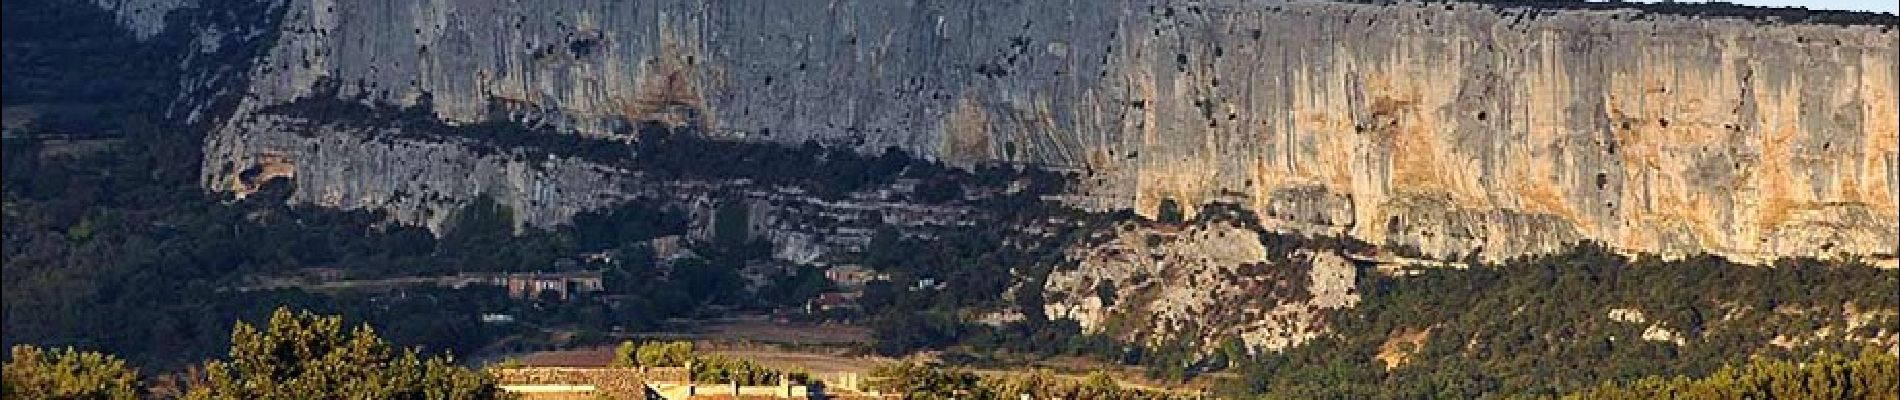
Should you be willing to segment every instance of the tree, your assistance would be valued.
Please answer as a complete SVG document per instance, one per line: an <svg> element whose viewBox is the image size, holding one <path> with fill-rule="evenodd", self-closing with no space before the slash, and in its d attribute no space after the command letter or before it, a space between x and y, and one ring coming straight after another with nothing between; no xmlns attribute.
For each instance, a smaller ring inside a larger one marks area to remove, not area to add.
<svg viewBox="0 0 1900 400"><path fill-rule="evenodd" d="M907 259L915 256L915 254L906 254L901 234L896 228L888 226L879 226L873 233L863 252L863 263L868 266L883 271L897 267Z"/></svg>
<svg viewBox="0 0 1900 400"><path fill-rule="evenodd" d="M747 360L716 355L700 355L694 353L694 345L688 341L652 341L635 346L632 341L624 341L616 348L614 366L677 367L688 367L692 381L708 383L736 383L742 385L766 385L778 383L781 377L802 380L797 374L787 374Z"/></svg>
<svg viewBox="0 0 1900 400"><path fill-rule="evenodd" d="M308 312L293 313L284 307L273 312L268 326L261 330L241 321L233 331L229 359L206 362L207 375L203 382L192 385L186 399L346 399L379 398L434 399L486 399L504 397L491 376L456 365L450 356L422 357L416 349L397 349L381 339L365 324L345 334L341 317L316 315Z"/></svg>
<svg viewBox="0 0 1900 400"><path fill-rule="evenodd" d="M734 383L747 386L776 384L787 375L779 371L774 370L748 360L717 355L694 356L689 367L693 381L705 383Z"/></svg>
<svg viewBox="0 0 1900 400"><path fill-rule="evenodd" d="M0 399L136 399L142 392L137 371L127 366L123 360L101 353L80 351L70 348L47 351L31 345L18 345L11 348L11 360L4 364L0 388Z"/></svg>
<svg viewBox="0 0 1900 400"><path fill-rule="evenodd" d="M641 366L656 367L680 367L685 366L694 359L694 345L687 341L675 341L659 342L643 343L636 351L635 358Z"/></svg>
<svg viewBox="0 0 1900 400"><path fill-rule="evenodd" d="M877 389L905 393L907 397L917 399L947 399L954 398L976 388L976 377L972 374L961 371L948 371L922 364L910 362L901 362L881 365L873 369L870 375L879 379L871 384Z"/></svg>
<svg viewBox="0 0 1900 400"><path fill-rule="evenodd" d="M768 305L796 305L805 303L820 294L833 289L833 282L825 276L823 269L813 266L797 266L770 275L771 278L765 286L759 290L759 299L766 301Z"/></svg>
<svg viewBox="0 0 1900 400"><path fill-rule="evenodd" d="M1000 399L1029 398L1054 398L1083 400L1112 399L1176 399L1199 398L1199 396L1140 389L1123 389L1113 376L1097 371L1079 381L1058 377L1049 371L1041 370L1026 374L1016 373L981 375L966 371L910 362L901 362L877 366L869 374L877 379L871 385L876 389L906 394L906 398L919 399L988 398Z"/></svg>
<svg viewBox="0 0 1900 400"><path fill-rule="evenodd" d="M924 203L944 203L961 199L964 195L964 191L960 183L954 179L936 178L921 180L916 187L913 199Z"/></svg>
<svg viewBox="0 0 1900 400"><path fill-rule="evenodd" d="M1085 398L1107 398L1121 391L1121 386L1118 381L1111 375L1103 371L1094 371L1088 375L1078 389L1082 392L1076 397Z"/></svg>
<svg viewBox="0 0 1900 400"><path fill-rule="evenodd" d="M1609 381L1595 388L1566 396L1570 398L1614 399L1683 398L1891 398L1900 392L1900 359L1876 348L1862 350L1858 358L1849 358L1833 354L1820 354L1805 362L1799 362L1757 358L1744 365L1725 367L1708 377L1693 379L1679 376L1671 378L1652 376L1619 385Z"/></svg>
<svg viewBox="0 0 1900 400"><path fill-rule="evenodd" d="M636 353L637 347L633 341L622 341L616 348L614 354L614 358L610 365L616 367L631 367L637 365Z"/></svg>
<svg viewBox="0 0 1900 400"><path fill-rule="evenodd" d="M465 264L494 264L496 250L505 248L514 241L513 211L505 205L499 203L491 196L483 194L472 200L452 215L440 240L438 249L451 256L461 258ZM502 265L477 265L481 269L492 269Z"/></svg>
<svg viewBox="0 0 1900 400"><path fill-rule="evenodd" d="M750 238L750 211L745 203L739 202L725 202L716 207L713 222L713 243L722 247L733 247L746 245Z"/></svg>

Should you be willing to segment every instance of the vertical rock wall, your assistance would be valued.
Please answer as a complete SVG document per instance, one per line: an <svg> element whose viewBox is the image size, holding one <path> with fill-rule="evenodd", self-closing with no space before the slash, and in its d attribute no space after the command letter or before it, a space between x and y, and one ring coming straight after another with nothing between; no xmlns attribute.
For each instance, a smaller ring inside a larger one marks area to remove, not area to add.
<svg viewBox="0 0 1900 400"><path fill-rule="evenodd" d="M1604 11L1545 11L1462 4L1361 5L1317 3L1118 1L582 1L566 2L302 0L291 3L274 49L254 69L249 93L234 117L207 143L206 183L216 190L244 190L231 175L262 162L340 162L313 146L273 148L269 136L297 133L256 122L263 107L308 95L319 78L343 84L339 96L408 106L427 98L437 116L458 123L505 117L558 124L578 134L610 135L638 119L700 124L715 136L794 143L813 140L874 150L894 146L959 163L1009 160L1085 171L1079 194L1094 204L1152 215L1165 198L1190 205L1213 201L1245 203L1278 230L1347 234L1380 244L1406 245L1443 258L1475 253L1494 258L1551 249L1589 238L1631 251L1673 253L1707 251L1747 260L1854 253L1890 260L1895 252L1900 160L1894 26L1805 25ZM407 163L356 163L347 174L296 177L319 187L361 188L413 173ZM539 182L482 188L526 193Z"/></svg>

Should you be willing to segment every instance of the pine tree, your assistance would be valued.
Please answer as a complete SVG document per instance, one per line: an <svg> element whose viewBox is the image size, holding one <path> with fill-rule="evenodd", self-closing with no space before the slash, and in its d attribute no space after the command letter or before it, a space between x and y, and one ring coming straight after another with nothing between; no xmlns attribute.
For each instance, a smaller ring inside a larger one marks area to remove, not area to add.
<svg viewBox="0 0 1900 400"><path fill-rule="evenodd" d="M229 359L206 362L206 381L193 385L186 399L486 399L504 397L491 376L456 365L451 357L423 357L414 349L397 349L381 339L366 324L346 333L340 317L316 315L308 312L295 313L281 307L273 313L268 326L261 330L241 321L234 330Z"/></svg>

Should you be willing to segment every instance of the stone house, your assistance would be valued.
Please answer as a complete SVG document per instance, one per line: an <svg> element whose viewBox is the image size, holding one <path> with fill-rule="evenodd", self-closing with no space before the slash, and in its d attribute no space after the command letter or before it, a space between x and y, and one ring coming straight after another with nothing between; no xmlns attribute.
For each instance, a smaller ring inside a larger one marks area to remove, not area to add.
<svg viewBox="0 0 1900 400"><path fill-rule="evenodd" d="M552 293L554 297L564 301L584 293L592 293L604 291L604 283L601 272L596 271L579 271L575 272L545 273L511 273L501 278L511 298L522 299L542 299L546 293Z"/></svg>
<svg viewBox="0 0 1900 400"><path fill-rule="evenodd" d="M825 277L840 287L849 289L858 288L874 280L888 280L888 275L874 271L859 265L847 265L832 266L825 271Z"/></svg>

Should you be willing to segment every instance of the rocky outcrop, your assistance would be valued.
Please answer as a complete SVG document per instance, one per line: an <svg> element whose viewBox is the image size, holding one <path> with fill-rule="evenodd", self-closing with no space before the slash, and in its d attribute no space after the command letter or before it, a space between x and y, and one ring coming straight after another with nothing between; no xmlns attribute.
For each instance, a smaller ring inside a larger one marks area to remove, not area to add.
<svg viewBox="0 0 1900 400"><path fill-rule="evenodd" d="M1100 244L1074 247L1067 254L1069 269L1059 268L1048 277L1044 286L1045 316L1077 320L1085 331L1109 334L1131 342L1155 344L1185 338L1210 348L1228 339L1239 339L1247 349L1281 350L1314 339L1327 332L1324 310L1355 307L1360 297L1356 289L1357 269L1344 258L1329 252L1300 251L1280 261L1271 260L1255 230L1223 222L1177 227L1145 227L1129 223L1103 234Z"/></svg>
<svg viewBox="0 0 1900 400"><path fill-rule="evenodd" d="M859 252L877 227L890 226L921 231L937 227L969 226L978 222L982 213L966 205L909 202L911 181L855 192L842 198L828 199L809 194L803 188L765 185L748 182L653 178L646 173L605 166L573 157L488 146L473 139L415 131L415 127L369 126L360 123L314 121L306 117L262 112L232 121L231 129L274 134L214 136L206 142L209 152L238 155L210 168L218 169L211 185L246 197L276 178L294 183L288 201L342 209L384 210L396 222L424 226L439 232L466 200L484 194L512 210L518 226L548 226L567 223L580 213L644 197L689 213L694 239L712 241L717 209L730 205L744 209L746 235L772 244L775 258L802 264L831 261L828 257Z"/></svg>
<svg viewBox="0 0 1900 400"><path fill-rule="evenodd" d="M299 0L290 3L272 50L255 65L238 117L218 130L206 156L206 185L220 190L273 153L297 162L331 162L339 183L299 190L326 190L419 221L407 203L369 198L369 186L507 187L547 199L522 202L528 215L557 217L604 194L595 182L534 176L517 167L430 150L344 161L342 148L222 145L235 142L267 144L294 133L248 114L313 93L319 79L342 83L339 97L399 105L427 103L439 118L462 123L505 117L551 124L577 134L611 136L638 119L696 125L720 137L795 143L810 139L873 150L893 146L952 162L1012 161L1083 171L1076 204L1154 214L1165 199L1190 205L1223 200L1248 205L1271 229L1346 234L1374 243L1415 248L1433 257L1499 257L1546 251L1580 240L1597 240L1627 251L1673 254L1712 252L1751 262L1787 256L1873 255L1891 262L1899 227L1900 149L1893 26L1794 24L1611 11L1519 9L1456 3L1378 5L1225 1L976 2L838 1L727 2L694 0L582 1L543 4L467 1ZM439 176L426 171L448 169L496 172Z"/></svg>
<svg viewBox="0 0 1900 400"><path fill-rule="evenodd" d="M1875 349L1884 349L1889 353L1900 354L1900 333L1891 328L1895 322L1900 322L1900 313L1890 309L1863 309L1850 301L1839 306L1839 314L1827 307L1810 307L1806 308L1782 306L1772 310L1763 310L1740 304L1725 304L1723 316L1701 328L1706 332L1688 333L1659 321L1653 321L1639 308L1629 307L1611 308L1606 315L1611 322L1643 327L1637 339L1671 344L1678 347L1706 345L1701 336L1709 336L1708 330L1766 330L1774 335L1765 344L1789 350L1799 347L1831 342L1844 342ZM1804 319L1807 323L1786 323L1780 321ZM1826 317L1815 318L1811 315L1830 315ZM1767 314L1765 318L1749 314Z"/></svg>
<svg viewBox="0 0 1900 400"><path fill-rule="evenodd" d="M289 178L295 185L292 201L334 208L384 210L397 221L438 229L465 200L485 194L510 207L521 222L554 221L535 225L549 225L569 220L577 213L614 204L644 194L633 175L565 156L531 159L515 153L480 153L464 140L398 138L397 128L370 127L347 123L329 124L276 114L258 114L234 121L226 128L266 134L212 136L207 142L207 153L229 155L208 166L220 180L207 183L213 187L246 195L274 178Z"/></svg>

